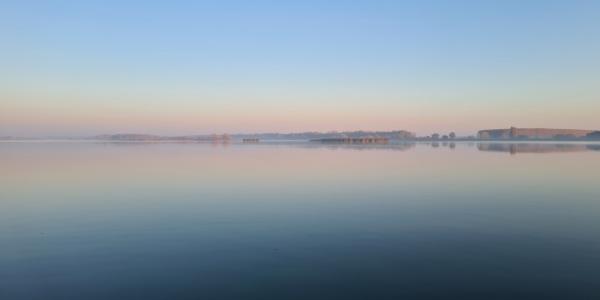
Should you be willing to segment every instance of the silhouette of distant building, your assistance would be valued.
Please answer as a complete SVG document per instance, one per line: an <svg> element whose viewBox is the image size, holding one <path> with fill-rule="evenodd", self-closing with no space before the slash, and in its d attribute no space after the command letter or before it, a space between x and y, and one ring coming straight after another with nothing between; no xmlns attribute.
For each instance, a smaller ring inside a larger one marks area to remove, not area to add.
<svg viewBox="0 0 600 300"><path fill-rule="evenodd" d="M508 129L496 129L480 130L478 133L478 138L483 139L549 139L572 138L582 138L594 131L590 130L564 129L531 128L520 128L512 127Z"/></svg>

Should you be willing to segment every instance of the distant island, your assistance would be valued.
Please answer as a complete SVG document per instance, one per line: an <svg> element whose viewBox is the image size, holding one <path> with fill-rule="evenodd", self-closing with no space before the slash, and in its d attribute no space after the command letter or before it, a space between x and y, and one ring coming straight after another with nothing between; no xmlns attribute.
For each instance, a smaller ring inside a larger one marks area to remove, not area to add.
<svg viewBox="0 0 600 300"><path fill-rule="evenodd" d="M201 135L175 136L164 136L141 134L124 134L102 135L95 136L89 138L96 140L121 141L209 141L218 142L241 141L249 143L256 143L260 141L270 140L277 141L318 141L347 140L345 139L357 141L360 139L380 142L383 140L416 140L416 134L403 130L397 130L395 131L359 131L331 132L274 133L242 134L223 134Z"/></svg>
<svg viewBox="0 0 600 300"><path fill-rule="evenodd" d="M153 142L168 141L191 142L210 142L227 143L232 142L255 143L267 141L306 141L326 143L365 144L384 144L395 141L411 141L415 142L422 141L558 141L600 141L600 130L561 129L539 128L521 128L511 127L506 129L487 129L478 131L476 136L457 136L453 131L446 134L435 133L425 136L418 136L413 132L405 130L379 131L365 131L361 130L353 131L308 132L290 133L261 133L191 135L171 136L131 133L108 134L85 137L64 137L58 139L77 139L107 141L140 141ZM2 136L0 140L16 140L49 139L47 138L29 138L9 136Z"/></svg>
<svg viewBox="0 0 600 300"><path fill-rule="evenodd" d="M90 137L89 139L99 140L122 141L230 141L232 138L227 134L198 135L176 136L164 136L144 134L127 133L125 134L121 134L101 135Z"/></svg>
<svg viewBox="0 0 600 300"><path fill-rule="evenodd" d="M453 131L446 134L434 133L428 136L418 136L413 132L405 130L381 131L347 131L284 133L230 134L224 134L176 136L163 136L139 134L120 134L96 136L92 139L120 141L208 141L219 142L242 141L249 143L257 143L261 141L309 141L327 143L384 144L390 141L440 141L451 140L455 141L500 140L549 140L566 141L589 140L600 140L600 130L559 129L537 128L521 128L512 127L505 129L488 129L478 131L477 136L458 137Z"/></svg>

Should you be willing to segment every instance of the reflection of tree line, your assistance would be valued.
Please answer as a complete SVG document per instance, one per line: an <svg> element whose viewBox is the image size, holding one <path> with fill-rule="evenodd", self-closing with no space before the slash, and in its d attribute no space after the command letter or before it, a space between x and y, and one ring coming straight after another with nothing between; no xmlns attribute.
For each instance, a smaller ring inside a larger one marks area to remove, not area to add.
<svg viewBox="0 0 600 300"><path fill-rule="evenodd" d="M521 153L542 153L565 152L597 151L600 151L600 144L557 144L535 143L479 143L477 146L479 151L507 152L512 154Z"/></svg>
<svg viewBox="0 0 600 300"><path fill-rule="evenodd" d="M417 143L411 142L401 142L403 143L383 144L339 144L305 143L299 143L279 144L282 145L287 145L295 147L314 149L319 148L324 148L334 150L342 149L361 150L384 150L405 151L409 150L415 147ZM266 143L262 145L269 145L269 143Z"/></svg>
<svg viewBox="0 0 600 300"><path fill-rule="evenodd" d="M171 141L170 144L174 143L181 144L208 144L213 146L226 147L233 145L244 145L260 147L263 146L271 146L294 147L312 149L323 148L335 150L340 149L365 150L384 150L407 151L415 148L417 144L439 149L444 148L454 150L459 143L463 147L477 147L478 151L517 153L541 153L566 152L600 151L600 143L593 144L577 143L517 143L495 142L453 142L449 141L413 142L394 142L387 144L330 144L316 143L305 141L274 141L255 143L241 143L232 142L228 141ZM97 143L110 145L131 146L137 145L139 146L151 144L165 144L160 141L141 141L131 142L109 141L98 141Z"/></svg>
<svg viewBox="0 0 600 300"><path fill-rule="evenodd" d="M456 147L456 143L454 142L430 142L432 143L427 143L425 144L429 145L434 148L446 147L450 149L455 149Z"/></svg>

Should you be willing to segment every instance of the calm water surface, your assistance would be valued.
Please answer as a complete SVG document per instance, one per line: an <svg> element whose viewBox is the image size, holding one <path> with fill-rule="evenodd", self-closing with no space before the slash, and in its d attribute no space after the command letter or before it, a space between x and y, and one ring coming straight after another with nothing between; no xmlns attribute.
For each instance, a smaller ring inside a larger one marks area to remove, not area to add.
<svg viewBox="0 0 600 300"><path fill-rule="evenodd" d="M600 299L600 144L412 144L352 147L298 144L242 145L57 142L1 142L0 153L0 299L452 299Z"/></svg>

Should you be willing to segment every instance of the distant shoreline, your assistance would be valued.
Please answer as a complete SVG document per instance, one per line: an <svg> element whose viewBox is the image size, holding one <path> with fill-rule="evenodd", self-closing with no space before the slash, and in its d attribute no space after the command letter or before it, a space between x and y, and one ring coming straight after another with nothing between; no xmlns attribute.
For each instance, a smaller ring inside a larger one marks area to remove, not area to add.
<svg viewBox="0 0 600 300"><path fill-rule="evenodd" d="M419 137L415 133L405 130L379 131L348 131L280 133L220 134L185 135L166 136L160 135L132 133L102 134L104 135L72 137L33 137L1 136L0 140L5 141L34 140L77 140L139 142L221 142L248 141L259 142L268 140L275 141L323 141L366 140L413 142L459 142L463 141L476 142L555 142L600 141L600 131L596 130L555 129L533 128L520 128L512 127L508 129L500 129L480 130L476 136L457 136L453 131L446 134L433 133L432 135Z"/></svg>
<svg viewBox="0 0 600 300"><path fill-rule="evenodd" d="M0 142L65 142L82 143L80 142L99 143L166 143L210 144L215 143L214 141L200 140L171 139L159 140L116 140L80 138L31 138L9 139L4 139L0 138ZM389 145L410 143L417 143L415 144L426 143L428 144L435 143L518 143L526 144L527 143L550 143L559 144L563 143L567 144L578 143L600 143L600 140L587 139L569 140L536 139L526 140L521 139L505 140L462 139L444 140L418 139L410 140L394 140L390 141ZM277 139L265 139L253 144L265 144L288 143L300 143L315 144L315 141L300 139L295 140ZM231 144L245 144L242 140L235 139L225 142Z"/></svg>

